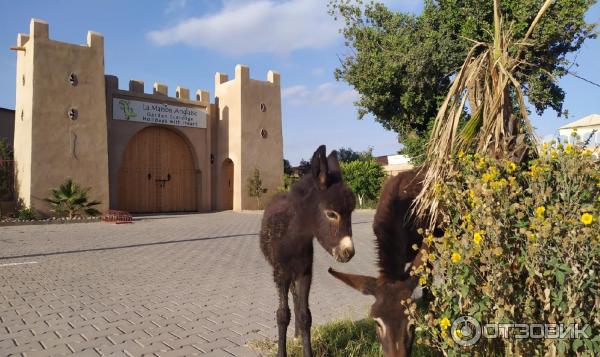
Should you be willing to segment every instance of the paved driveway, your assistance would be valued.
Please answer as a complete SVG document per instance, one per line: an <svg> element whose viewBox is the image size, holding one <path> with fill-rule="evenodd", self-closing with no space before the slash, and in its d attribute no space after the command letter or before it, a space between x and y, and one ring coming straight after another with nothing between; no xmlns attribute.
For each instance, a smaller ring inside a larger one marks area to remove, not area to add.
<svg viewBox="0 0 600 357"><path fill-rule="evenodd" d="M246 356L254 353L244 345L249 341L276 337L276 297L270 269L259 251L258 236L261 214L221 212L217 213L142 218L131 225L112 225L100 223L65 224L0 227L0 355L46 356L77 353L83 356L112 355L165 355L182 356L201 354L216 356ZM371 227L373 212L363 211L354 213L353 226L357 255L348 264L339 264L319 247L315 247L315 273L310 301L314 324L345 317L361 318L366 315L371 299L353 291L330 276L326 270L330 265L351 272L375 274L373 238ZM292 321L287 335L294 333Z"/></svg>

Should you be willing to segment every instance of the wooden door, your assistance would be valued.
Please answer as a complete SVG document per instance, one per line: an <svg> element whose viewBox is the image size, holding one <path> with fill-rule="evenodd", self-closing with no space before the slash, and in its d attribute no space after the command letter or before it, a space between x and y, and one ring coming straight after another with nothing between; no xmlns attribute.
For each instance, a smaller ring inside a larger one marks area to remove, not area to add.
<svg viewBox="0 0 600 357"><path fill-rule="evenodd" d="M196 211L196 176L192 155L186 142L177 133L162 127L148 127L136 134L127 145L119 173L119 208L134 213L189 211Z"/></svg>
<svg viewBox="0 0 600 357"><path fill-rule="evenodd" d="M159 131L159 163L161 179L163 180L159 192L159 197L161 212L196 211L196 178L192 155L186 143L179 135L172 131L163 129Z"/></svg>

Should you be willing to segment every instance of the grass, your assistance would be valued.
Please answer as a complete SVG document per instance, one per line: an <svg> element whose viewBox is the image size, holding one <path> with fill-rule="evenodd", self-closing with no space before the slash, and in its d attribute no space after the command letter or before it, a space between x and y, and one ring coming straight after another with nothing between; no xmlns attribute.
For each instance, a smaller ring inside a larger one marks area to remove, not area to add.
<svg viewBox="0 0 600 357"><path fill-rule="evenodd" d="M315 356L325 356L332 357L336 356L353 357L377 357L382 356L381 346L376 336L375 329L375 325L373 319L364 319L359 321L345 320L336 321L312 328L312 343L313 351ZM276 356L277 350L277 342L273 340L261 340L251 342L249 345L259 352L264 356ZM287 347L288 356L293 357L302 356L302 352L301 339L295 340L288 340ZM412 356L434 356L438 354L425 346L413 345Z"/></svg>

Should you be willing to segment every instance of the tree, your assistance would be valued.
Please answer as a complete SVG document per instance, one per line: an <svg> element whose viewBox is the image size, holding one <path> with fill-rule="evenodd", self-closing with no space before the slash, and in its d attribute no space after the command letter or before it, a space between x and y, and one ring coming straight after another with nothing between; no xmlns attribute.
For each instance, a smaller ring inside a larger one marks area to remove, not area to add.
<svg viewBox="0 0 600 357"><path fill-rule="evenodd" d="M52 210L59 216L67 216L71 219L78 216L98 216L100 213L94 206L100 205L101 201L88 201L88 193L90 188L83 189L69 178L62 184L58 188L50 189L50 197L43 199L50 204Z"/></svg>
<svg viewBox="0 0 600 357"><path fill-rule="evenodd" d="M290 163L289 160L285 159L283 159L283 162L284 174L289 175L293 174L292 173L292 168Z"/></svg>
<svg viewBox="0 0 600 357"><path fill-rule="evenodd" d="M364 161L358 160L350 162L343 162L340 164L344 181L356 195L359 201L359 207L363 207L366 199L374 200L378 197L385 175L382 166L373 160L366 160Z"/></svg>
<svg viewBox="0 0 600 357"><path fill-rule="evenodd" d="M311 170L311 164L310 162L305 160L306 159L301 159L301 160L298 167L300 177L301 176L303 176L305 174L309 173Z"/></svg>
<svg viewBox="0 0 600 357"><path fill-rule="evenodd" d="M494 19L493 2L488 0L457 1L453 0L424 0L424 11L418 16L389 10L385 5L376 3L363 4L360 0L330 0L329 7L331 15L344 22L342 33L352 53L342 58L341 64L335 73L336 79L346 81L361 94L357 104L360 119L369 113L387 129L397 132L404 147L401 153L409 155L416 163L424 160L428 138L439 107L443 102L451 80L457 73L474 41L486 42L494 31ZM557 0L542 19L532 34L535 44L523 49L522 60L532 65L519 68L514 74L524 94L539 114L549 107L561 114L564 92L554 80L566 74L570 64L566 55L579 49L586 39L595 37L594 26L585 22L584 14L596 0ZM500 9L504 16L504 23L512 27L513 38L523 38L540 6L540 0L503 0Z"/></svg>
<svg viewBox="0 0 600 357"><path fill-rule="evenodd" d="M255 198L257 202L257 206L260 210L261 206L261 199L262 195L266 193L267 189L263 187L262 180L260 175L260 171L256 168L255 168L252 176L249 177L247 183L247 188L249 196Z"/></svg>
<svg viewBox="0 0 600 357"><path fill-rule="evenodd" d="M360 152L355 151L350 148L341 147L343 148L338 149L338 160L341 162L350 162L358 160L364 161L374 159L372 154L373 148L368 148L367 150Z"/></svg>

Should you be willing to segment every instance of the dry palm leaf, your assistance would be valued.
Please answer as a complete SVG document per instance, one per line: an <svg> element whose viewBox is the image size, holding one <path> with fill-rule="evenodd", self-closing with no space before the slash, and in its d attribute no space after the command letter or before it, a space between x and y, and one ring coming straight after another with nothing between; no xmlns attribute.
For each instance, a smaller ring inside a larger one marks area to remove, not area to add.
<svg viewBox="0 0 600 357"><path fill-rule="evenodd" d="M488 43L475 41L459 71L453 81L448 93L437 114L428 147L426 171L422 190L416 200L413 212L418 219L425 220L430 224L437 221L440 212L433 188L443 182L452 166L451 156L461 150L470 151L490 156L520 161L527 149L537 150L537 139L529 120L521 85L514 75L519 67L526 63L521 59L524 46L530 45L530 37L541 18L553 1L546 0L522 40L516 41L513 36L512 26L506 26L502 21L499 0L494 0L494 32L492 41ZM458 126L464 112L467 99L472 115L458 133ZM517 116L514 110L515 106L519 109Z"/></svg>

